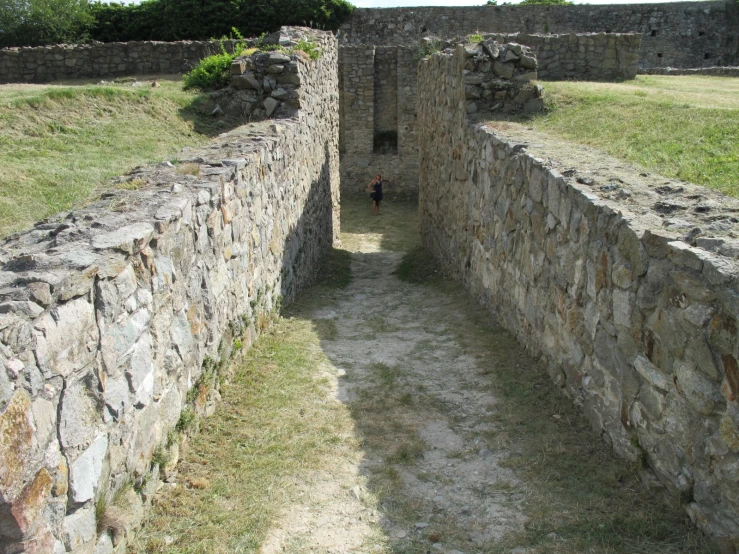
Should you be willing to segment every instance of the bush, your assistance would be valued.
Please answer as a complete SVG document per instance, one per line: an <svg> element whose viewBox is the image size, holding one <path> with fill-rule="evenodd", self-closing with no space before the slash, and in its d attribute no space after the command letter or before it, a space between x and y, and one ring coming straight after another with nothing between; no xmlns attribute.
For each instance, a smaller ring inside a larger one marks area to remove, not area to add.
<svg viewBox="0 0 739 554"><path fill-rule="evenodd" d="M184 90L195 89L207 90L214 89L219 89L228 86L230 79L230 66L234 59L244 53L246 46L244 39L237 29L232 28L230 37L224 36L221 40L221 53L209 56L203 59L196 65L194 69L187 73L183 77L183 86ZM222 41L229 39L238 39L235 44L233 53L228 53L225 49Z"/></svg>
<svg viewBox="0 0 739 554"><path fill-rule="evenodd" d="M203 90L224 88L229 82L229 74L230 66L235 56L228 53L224 52L219 54L209 56L201 60L195 68L183 76L184 89L187 90L197 88Z"/></svg>
<svg viewBox="0 0 739 554"><path fill-rule="evenodd" d="M140 40L203 40L228 34L234 25L247 37L276 31L281 25L303 25L326 29L337 29L353 10L353 6L345 0L210 0L206 3L199 0L146 0L138 5L106 4L96 4L91 8L95 21L90 31L91 37L102 42Z"/></svg>
<svg viewBox="0 0 739 554"><path fill-rule="evenodd" d="M83 42L88 39L93 19L89 9L88 0L0 0L0 47L17 46L34 46L59 43L74 43Z"/></svg>

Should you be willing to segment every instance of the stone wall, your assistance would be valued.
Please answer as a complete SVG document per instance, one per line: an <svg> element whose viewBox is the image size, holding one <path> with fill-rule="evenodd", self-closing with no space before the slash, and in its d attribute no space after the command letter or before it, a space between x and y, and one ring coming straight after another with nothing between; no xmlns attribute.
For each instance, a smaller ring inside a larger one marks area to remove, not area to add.
<svg viewBox="0 0 739 554"><path fill-rule="evenodd" d="M739 272L736 210L739 202L704 188L624 169L623 163L604 157L592 162L591 174L581 170L572 156L557 162L559 143L539 152L538 135L531 143L503 125L497 130L466 122L463 50L458 49L453 56L437 54L419 65L420 218L424 245L439 258L446 274L462 282L547 367L553 378L583 409L595 429L621 455L649 466L673 499L681 498L689 515L729 553L739 548L739 339ZM604 167L599 182L591 176Z"/></svg>
<svg viewBox="0 0 739 554"><path fill-rule="evenodd" d="M490 38L500 43L512 42L522 44L531 48L538 60L538 78L542 80L551 80L619 81L633 79L637 76L642 36L638 34L600 33L572 34L522 34L502 34L484 35L484 38Z"/></svg>
<svg viewBox="0 0 739 554"><path fill-rule="evenodd" d="M171 42L142 41L122 43L101 43L74 45L57 45L40 47L0 48L0 83L25 82L31 83L67 79L127 76L138 74L175 74L187 72L201 59L221 51L221 43L217 41L193 41ZM233 41L224 41L223 46L228 51L233 51Z"/></svg>
<svg viewBox="0 0 739 554"><path fill-rule="evenodd" d="M663 68L652 68L640 71L641 74L660 75L686 75L709 76L734 77L739 77L739 67L714 67L683 69L667 67Z"/></svg>
<svg viewBox="0 0 739 554"><path fill-rule="evenodd" d="M739 65L739 5L733 0L703 2L680 2L656 4L541 6L422 7L383 9L356 9L340 30L342 43L383 44L415 44L421 38L429 34L447 38L482 32L509 33L638 33L642 34L640 63L641 68L673 66L682 68L693 67Z"/></svg>
<svg viewBox="0 0 739 554"><path fill-rule="evenodd" d="M362 193L373 176L379 171L387 181L386 188L389 194L416 195L418 190L418 146L416 136L416 103L417 95L416 66L424 51L423 40L414 46L376 46L372 44L343 44L340 48L341 162L342 190L348 194ZM539 79L571 79L617 81L632 78L636 75L640 36L636 34L601 34L561 35L485 34L483 40L495 40L500 43L515 42L530 48L539 59ZM380 14L389 10L375 10Z"/></svg>
<svg viewBox="0 0 739 554"><path fill-rule="evenodd" d="M143 509L162 479L171 478L178 451L173 429L185 427L195 413L210 413L218 396L219 379L234 349L248 347L269 320L269 314L314 278L318 263L339 238L337 45L330 33L314 33L324 52L318 61L297 60L302 106L295 118L262 121L229 131L202 150L184 150L178 157L180 165L140 169L122 179L96 202L39 224L33 230L11 237L1 244L0 305L0 538L4 552L93 553L124 552L127 533L141 521ZM96 512L114 516L112 525L98 534Z"/></svg>
<svg viewBox="0 0 739 554"><path fill-rule="evenodd" d="M380 47L360 45L340 46L339 78L340 82L341 131L340 147L341 159L342 192L349 194L361 194L376 173L381 173L386 181L385 189L388 195L415 195L417 191L417 144L415 139L416 107L416 62L414 49L405 47Z"/></svg>
<svg viewBox="0 0 739 554"><path fill-rule="evenodd" d="M542 97L544 91L540 85L534 85L530 82L537 79L537 59L529 48L516 43L500 44L496 41L488 38L478 43L471 43L456 47L462 50L466 59L463 67L465 95L465 109L467 114L476 114L486 117L491 113L500 112L509 114L518 112L535 113L543 110L544 104ZM453 50L448 49L445 53L450 55Z"/></svg>

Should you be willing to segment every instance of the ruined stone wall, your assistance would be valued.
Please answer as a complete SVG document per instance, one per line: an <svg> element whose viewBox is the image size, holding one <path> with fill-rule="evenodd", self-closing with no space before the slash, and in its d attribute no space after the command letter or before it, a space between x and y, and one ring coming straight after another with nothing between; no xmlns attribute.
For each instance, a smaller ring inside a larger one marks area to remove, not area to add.
<svg viewBox="0 0 739 554"><path fill-rule="evenodd" d="M668 67L664 68L651 68L640 72L640 73L653 75L683 75L733 77L739 77L739 67L717 67L713 67L682 69Z"/></svg>
<svg viewBox="0 0 739 554"><path fill-rule="evenodd" d="M578 34L501 34L483 35L484 38L490 38L500 43L513 42L530 47L538 61L538 78L542 80L551 80L619 81L633 79L637 76L641 41L641 34L596 33Z"/></svg>
<svg viewBox="0 0 739 554"><path fill-rule="evenodd" d="M416 137L417 63L423 53L420 43L414 46L385 46L344 44L340 48L341 159L342 189L347 194L360 194L374 175L379 172L387 179L386 188L389 194L416 195L418 190L418 145ZM483 40L495 40L500 43L513 42L530 47L539 61L538 79L570 79L616 81L632 78L636 75L641 36L637 34L605 34L558 35L484 34ZM388 145L389 138L394 138L394 144Z"/></svg>
<svg viewBox="0 0 739 554"><path fill-rule="evenodd" d="M379 171L387 181L385 187L387 194L414 195L417 190L417 144L415 139L416 107L416 62L414 49L405 47L380 47L360 45L340 46L340 55L341 159L342 193L357 194L364 192L368 183Z"/></svg>
<svg viewBox="0 0 739 554"><path fill-rule="evenodd" d="M694 67L739 65L739 5L733 0L703 2L680 2L656 4L545 6L424 7L383 9L356 9L340 30L342 43L384 44L415 44L422 36L431 35L447 38L482 32L509 33L638 33L642 35L639 67Z"/></svg>
<svg viewBox="0 0 739 554"><path fill-rule="evenodd" d="M592 162L596 169L607 166L597 181L577 167L578 162L569 157L557 165L557 144L538 155L538 146L516 137L515 132L466 122L463 48L452 55L437 54L419 65L420 218L424 246L439 258L446 274L462 282L548 369L553 378L582 407L596 431L622 456L647 463L674 498L681 497L690 516L722 546L722 552L734 552L739 545L739 346L737 331L739 315L739 244L736 240L738 201L697 186L624 170L616 182L612 176L621 163L604 159Z"/></svg>
<svg viewBox="0 0 739 554"><path fill-rule="evenodd" d="M170 42L141 41L121 43L103 43L12 48L0 49L0 83L24 82L33 83L69 79L128 76L138 74L174 74L188 72L200 59L221 52L221 43L217 41L192 41ZM224 41L223 46L228 51L233 51L234 41Z"/></svg>
<svg viewBox="0 0 739 554"><path fill-rule="evenodd" d="M3 552L94 553L124 552L127 533L141 521L143 509L162 478L170 479L177 457L175 426L185 427L195 413L210 413L218 396L219 377L233 349L247 348L269 321L269 314L313 279L320 260L339 238L337 45L330 33L315 33L324 54L315 62L296 57L302 105L295 118L261 121L223 134L206 149L187 149L178 156L181 166L163 165L134 172L89 205L39 224L32 230L7 239L0 246L0 365L0 542ZM115 530L97 529L96 504L103 511L116 509Z"/></svg>

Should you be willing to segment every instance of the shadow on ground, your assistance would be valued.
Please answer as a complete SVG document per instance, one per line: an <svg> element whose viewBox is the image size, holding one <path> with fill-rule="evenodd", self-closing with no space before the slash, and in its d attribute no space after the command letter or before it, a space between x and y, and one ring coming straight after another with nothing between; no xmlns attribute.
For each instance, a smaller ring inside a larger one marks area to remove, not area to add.
<svg viewBox="0 0 739 554"><path fill-rule="evenodd" d="M712 552L704 537L692 527L675 499L670 507L660 489L648 490L639 482L645 471L616 460L609 448L594 435L584 417L510 334L454 284L434 276L426 283L408 283L397 278L396 269L408 250L416 252L410 263L430 263L419 253L417 207L412 203L385 203L383 216L371 217L368 200L352 199L342 205L342 242L351 255L342 262L351 266L352 281L337 287L318 286L303 294L288 315L311 322L336 376L335 398L349 409L362 454L352 488L382 529L382 544L345 549L347 544L326 543L326 551L414 553L437 552L445 553ZM434 275L426 269L415 275Z"/></svg>

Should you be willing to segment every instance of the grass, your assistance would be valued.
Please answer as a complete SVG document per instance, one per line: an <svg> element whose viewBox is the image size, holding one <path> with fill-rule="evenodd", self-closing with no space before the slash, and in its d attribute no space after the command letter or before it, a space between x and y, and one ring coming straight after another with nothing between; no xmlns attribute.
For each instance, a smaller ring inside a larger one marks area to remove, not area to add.
<svg viewBox="0 0 739 554"><path fill-rule="evenodd" d="M319 339L310 321L303 319L280 319L247 353L245 362L231 383L223 388L223 398L214 416L201 422L201 431L192 438L188 453L180 467L180 482L187 483L158 496L151 516L130 551L134 552L207 553L256 552L294 488L293 475L323 468L341 452L355 447L351 433L352 425L347 409L338 403L326 403L327 383L318 370L326 358L318 346Z"/></svg>
<svg viewBox="0 0 739 554"><path fill-rule="evenodd" d="M419 284L440 284L443 280L443 276L438 264L431 254L420 245L407 252L394 272L401 281Z"/></svg>
<svg viewBox="0 0 739 554"><path fill-rule="evenodd" d="M110 179L143 164L168 159L183 147L204 144L214 134L223 130L208 114L208 100L196 94L182 91L178 76L157 78L160 86L152 89L150 81L143 81L141 87L132 87L130 78L100 85L82 81L47 85L0 85L0 237L28 228L41 219L77 206L92 198L97 190L109 184Z"/></svg>
<svg viewBox="0 0 739 554"><path fill-rule="evenodd" d="M627 83L543 82L551 112L528 121L534 128L576 142L595 147L617 157L667 176L711 187L731 196L739 197L739 79L701 76L640 76Z"/></svg>

